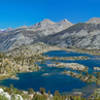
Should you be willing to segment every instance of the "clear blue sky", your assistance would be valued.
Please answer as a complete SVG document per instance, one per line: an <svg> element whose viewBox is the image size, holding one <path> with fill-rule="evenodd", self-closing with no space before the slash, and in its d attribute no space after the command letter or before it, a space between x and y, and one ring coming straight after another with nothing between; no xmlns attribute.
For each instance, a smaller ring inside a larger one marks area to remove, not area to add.
<svg viewBox="0 0 100 100"><path fill-rule="evenodd" d="M0 28L15 27L21 26L24 25L31 25L42 20L43 19L47 18L57 22L65 18L71 21L72 23L83 22L87 20L92 17L100 17L100 0L0 0Z"/></svg>

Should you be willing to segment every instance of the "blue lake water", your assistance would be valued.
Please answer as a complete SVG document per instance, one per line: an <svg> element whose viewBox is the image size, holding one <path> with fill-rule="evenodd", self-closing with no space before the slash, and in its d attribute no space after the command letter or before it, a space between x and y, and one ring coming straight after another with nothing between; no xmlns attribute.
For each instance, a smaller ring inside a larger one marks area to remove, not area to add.
<svg viewBox="0 0 100 100"><path fill-rule="evenodd" d="M26 73L22 73L17 75L19 78L19 80L9 79L5 79L7 80L0 81L0 85L9 86L11 84L13 84L16 88L26 90L30 88L32 88L36 91L39 91L40 86L41 87L46 88L47 92L49 89L53 94L55 90L59 90L61 93L65 92L69 92L73 90L74 89L82 89L80 88L85 87L90 84L85 83L78 79L74 78L73 77L61 74L61 72L65 70L65 68L56 68L52 67L52 68L47 66L46 63L50 63L54 62L51 60L49 60L44 63L46 64L42 64L38 63L40 67L41 66L42 67L40 71L36 72ZM73 62L77 63L82 64L89 67L89 71L92 72L93 70L92 68L95 66L100 66L100 60L96 60L95 58L96 57L91 55L78 53L73 52L59 51L51 51L46 53L43 55L54 56L60 57L77 56L87 56L91 58L87 60L78 60L74 61L68 60L59 60L56 62L66 62L64 63L68 62L70 62L68 63ZM46 74L48 73L48 75L44 75Z"/></svg>

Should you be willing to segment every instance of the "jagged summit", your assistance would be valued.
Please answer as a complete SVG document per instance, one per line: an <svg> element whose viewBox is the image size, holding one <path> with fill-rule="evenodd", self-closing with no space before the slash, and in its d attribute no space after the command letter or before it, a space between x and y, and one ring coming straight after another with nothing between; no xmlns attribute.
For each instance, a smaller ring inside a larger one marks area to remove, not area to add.
<svg viewBox="0 0 100 100"><path fill-rule="evenodd" d="M63 22L72 23L66 19L62 20L62 22Z"/></svg>
<svg viewBox="0 0 100 100"><path fill-rule="evenodd" d="M63 20L58 23L64 24L68 24L66 25L72 26L73 24L69 21L66 19Z"/></svg>
<svg viewBox="0 0 100 100"><path fill-rule="evenodd" d="M54 24L56 23L48 19L44 19L44 20L38 23L33 26L35 28L44 28Z"/></svg>
<svg viewBox="0 0 100 100"><path fill-rule="evenodd" d="M34 32L39 31L40 34L43 35L47 35L54 34L68 28L73 25L73 24L66 19L63 20L59 22L56 22L56 23L48 19L44 19L44 20L34 25L32 28L34 31Z"/></svg>
<svg viewBox="0 0 100 100"><path fill-rule="evenodd" d="M95 17L90 19L86 22L89 23L96 24L100 24L100 18Z"/></svg>
<svg viewBox="0 0 100 100"><path fill-rule="evenodd" d="M48 19L44 19L44 20L34 25L33 28L40 28L44 29L45 27L45 29L49 27L50 29L50 27L54 27L59 25L63 27L65 24L66 29L67 28L73 25L71 22L66 19L63 20L57 23L54 22ZM66 28L66 26L67 26L67 27Z"/></svg>
<svg viewBox="0 0 100 100"><path fill-rule="evenodd" d="M28 28L28 26L24 25L20 27L18 28Z"/></svg>
<svg viewBox="0 0 100 100"><path fill-rule="evenodd" d="M50 24L54 24L56 23L52 21L49 19L45 19L39 23L46 23Z"/></svg>

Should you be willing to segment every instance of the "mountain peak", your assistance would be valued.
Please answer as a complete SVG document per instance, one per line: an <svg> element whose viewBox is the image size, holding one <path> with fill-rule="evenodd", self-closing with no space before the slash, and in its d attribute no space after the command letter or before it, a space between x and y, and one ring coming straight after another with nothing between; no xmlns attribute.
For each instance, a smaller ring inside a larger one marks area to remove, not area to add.
<svg viewBox="0 0 100 100"><path fill-rule="evenodd" d="M44 20L38 23L33 26L35 28L42 28L43 29L50 26L51 25L55 24L56 23L48 19L44 19Z"/></svg>
<svg viewBox="0 0 100 100"><path fill-rule="evenodd" d="M65 22L70 22L66 19L62 20Z"/></svg>
<svg viewBox="0 0 100 100"><path fill-rule="evenodd" d="M100 24L100 18L95 17L90 19L89 18L89 22L88 20L87 23L98 24Z"/></svg>
<svg viewBox="0 0 100 100"><path fill-rule="evenodd" d="M46 23L50 24L54 24L56 23L48 19L44 19L44 20L39 23Z"/></svg>
<svg viewBox="0 0 100 100"><path fill-rule="evenodd" d="M24 25L19 28L28 28L28 26Z"/></svg>
<svg viewBox="0 0 100 100"><path fill-rule="evenodd" d="M64 24L71 26L73 25L71 22L66 19L63 20L58 23L62 24L66 25Z"/></svg>

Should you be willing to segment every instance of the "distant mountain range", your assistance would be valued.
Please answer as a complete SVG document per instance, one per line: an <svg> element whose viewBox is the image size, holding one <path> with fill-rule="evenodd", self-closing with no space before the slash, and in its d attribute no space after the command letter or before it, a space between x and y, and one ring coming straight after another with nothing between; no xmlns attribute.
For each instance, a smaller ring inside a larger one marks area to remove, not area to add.
<svg viewBox="0 0 100 100"><path fill-rule="evenodd" d="M93 18L88 21L84 23L73 24L67 20L65 19L57 23L54 22L48 19L46 19L32 26L26 27L28 26L23 26L19 28L13 29L9 28L8 30L0 31L0 50L2 51L6 51L11 50L20 46L33 44L39 42L43 42L47 44L60 46L61 47L67 47L71 48L73 47L87 49L100 49L100 18Z"/></svg>

